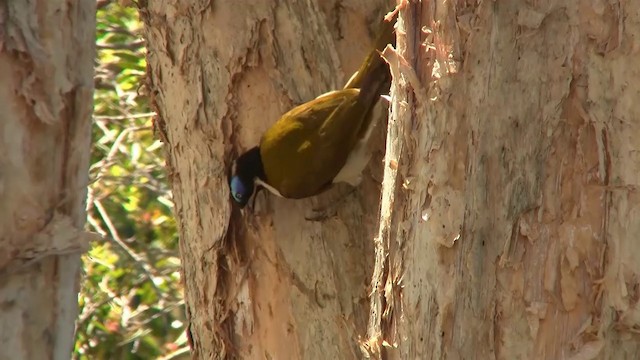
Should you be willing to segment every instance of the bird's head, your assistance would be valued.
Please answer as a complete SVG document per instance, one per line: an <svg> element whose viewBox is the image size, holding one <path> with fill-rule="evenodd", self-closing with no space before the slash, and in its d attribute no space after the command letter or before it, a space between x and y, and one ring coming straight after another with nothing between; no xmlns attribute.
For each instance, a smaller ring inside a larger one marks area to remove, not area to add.
<svg viewBox="0 0 640 360"><path fill-rule="evenodd" d="M232 198L241 208L244 208L251 198L254 192L256 184L256 178L260 177L264 177L264 173L259 147L254 147L241 155L234 161L229 178L229 186Z"/></svg>

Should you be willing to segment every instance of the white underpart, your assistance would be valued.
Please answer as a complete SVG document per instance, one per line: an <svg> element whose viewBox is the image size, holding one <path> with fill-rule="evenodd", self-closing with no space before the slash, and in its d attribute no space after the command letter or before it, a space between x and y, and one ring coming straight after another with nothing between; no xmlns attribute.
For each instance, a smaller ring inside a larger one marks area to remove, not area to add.
<svg viewBox="0 0 640 360"><path fill-rule="evenodd" d="M256 178L255 181L255 183L263 187L273 194L280 197L285 197L281 195L281 194L278 190L258 178Z"/></svg>
<svg viewBox="0 0 640 360"><path fill-rule="evenodd" d="M356 145L349 155L345 164L338 174L337 174L332 183L344 182L349 184L354 187L359 185L362 179L362 172L370 160L372 154L368 148L368 144L370 137L375 129L378 118L374 112L373 114L374 118L372 119L369 127L364 135Z"/></svg>

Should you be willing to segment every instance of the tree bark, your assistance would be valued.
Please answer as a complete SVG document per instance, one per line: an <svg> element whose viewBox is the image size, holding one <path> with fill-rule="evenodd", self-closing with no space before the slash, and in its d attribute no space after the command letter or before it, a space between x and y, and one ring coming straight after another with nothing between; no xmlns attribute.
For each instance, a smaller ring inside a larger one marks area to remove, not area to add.
<svg viewBox="0 0 640 360"><path fill-rule="evenodd" d="M338 205L337 215L321 222L304 220L314 207L330 207L349 187L340 187L316 198L301 201L278 199L264 193L259 195L255 209L241 212L230 204L226 173L233 157L257 144L262 133L286 111L327 91L342 87L373 45L373 36L383 16L394 5L383 0L315 1L272 1L194 2L155 1L143 5L141 13L147 29L149 82L158 115L156 127L166 146L178 221L181 227L180 246L184 270L185 296L194 358L204 359L232 357L286 359L361 358L358 337L365 334L368 309L368 285L373 264L371 239L377 220L383 140L379 135L377 153L360 189Z"/></svg>
<svg viewBox="0 0 640 360"><path fill-rule="evenodd" d="M79 288L80 257L92 236L82 231L85 221L85 203L90 151L93 83L93 64L95 57L95 2L87 1L75 2L34 0L30 1L9 1L0 3L0 89L0 108L4 109L0 134L0 280L0 359L70 359L74 343L74 323L77 313L77 296Z"/></svg>
<svg viewBox="0 0 640 360"><path fill-rule="evenodd" d="M640 149L638 124L640 83L637 65L640 5L612 1L566 3L515 1L439 1L408 2L401 11L398 50L385 52L395 78L384 168L372 161L373 174L384 170L381 211L378 219L379 186L370 178L359 190L355 201L346 201L335 218L319 223L304 221L304 215L319 199L292 201L267 197L258 201L258 211L241 213L230 206L226 176L231 157L257 143L262 132L290 107L340 85L366 51L364 19L377 13L369 2L332 2L192 3L155 2L143 9L149 45L149 77L159 115L158 129L167 146L181 236L186 299L195 358L358 358L365 356L408 359L457 358L631 358L638 352L639 246L633 237L640 230L638 193ZM370 289L363 286L372 272Z"/></svg>
<svg viewBox="0 0 640 360"><path fill-rule="evenodd" d="M640 327L640 273L639 212L640 126L638 39L640 35L640 3L615 1L575 2L486 1L412 1L399 15L398 53L386 52L394 74L393 97L383 186L381 222L376 244L376 257L367 348L371 356L393 359L449 358L454 359L635 359L640 350L637 332Z"/></svg>

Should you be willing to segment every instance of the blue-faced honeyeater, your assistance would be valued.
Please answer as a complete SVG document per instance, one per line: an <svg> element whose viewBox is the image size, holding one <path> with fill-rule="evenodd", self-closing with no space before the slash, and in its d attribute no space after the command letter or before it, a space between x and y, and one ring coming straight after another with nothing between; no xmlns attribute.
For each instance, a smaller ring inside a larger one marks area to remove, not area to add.
<svg viewBox="0 0 640 360"><path fill-rule="evenodd" d="M247 204L257 186L262 186L278 196L297 199L313 196L325 191L334 183L345 182L355 186L359 184L362 172L370 158L366 145L373 128L372 111L381 96L388 93L390 82L390 70L379 54L387 44L395 44L394 18L390 21L383 21L374 48L342 89L326 93L287 112L264 133L258 146L252 148L241 155L234 161L229 178L229 184L232 197L242 208Z"/></svg>

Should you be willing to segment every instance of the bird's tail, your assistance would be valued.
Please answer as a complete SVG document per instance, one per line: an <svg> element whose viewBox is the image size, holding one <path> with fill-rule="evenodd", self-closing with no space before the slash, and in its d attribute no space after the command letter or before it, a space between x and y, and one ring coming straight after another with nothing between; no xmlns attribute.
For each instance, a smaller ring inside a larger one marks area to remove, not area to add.
<svg viewBox="0 0 640 360"><path fill-rule="evenodd" d="M388 66L382 58L380 54L388 44L395 46L395 40L394 27L397 15L395 15L389 20L383 20L377 35L374 47L367 56L360 67L352 76L343 88L358 88L363 92L375 92L377 96L381 95L388 90L390 82L390 74Z"/></svg>
<svg viewBox="0 0 640 360"><path fill-rule="evenodd" d="M360 108L363 113L362 121L358 132L358 136L363 142L367 142L375 123L371 113L373 109L382 95L388 94L391 82L391 75L388 65L382 58L380 54L388 44L395 45L395 38L394 29L397 15L395 15L389 20L383 20L375 42L375 47L367 56L358 70L345 85L345 88L359 88L359 98Z"/></svg>

